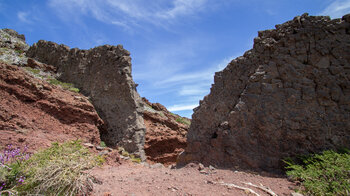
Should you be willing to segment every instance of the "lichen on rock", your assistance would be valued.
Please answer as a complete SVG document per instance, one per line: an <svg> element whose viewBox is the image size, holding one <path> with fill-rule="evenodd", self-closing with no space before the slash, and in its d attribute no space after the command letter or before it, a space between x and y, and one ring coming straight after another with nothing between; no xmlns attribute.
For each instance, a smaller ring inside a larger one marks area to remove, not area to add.
<svg viewBox="0 0 350 196"><path fill-rule="evenodd" d="M19 34L15 31L11 29L5 29L0 29L0 61L9 64L22 65L26 64L27 60L25 53L28 49L30 47L26 44L25 40L25 36L21 34Z"/></svg>

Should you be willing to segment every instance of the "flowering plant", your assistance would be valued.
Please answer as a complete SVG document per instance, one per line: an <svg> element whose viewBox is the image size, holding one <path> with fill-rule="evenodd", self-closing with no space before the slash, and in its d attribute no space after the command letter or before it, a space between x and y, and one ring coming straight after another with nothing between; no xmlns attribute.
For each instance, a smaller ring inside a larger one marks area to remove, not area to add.
<svg viewBox="0 0 350 196"><path fill-rule="evenodd" d="M20 166L23 161L27 160L30 156L31 155L27 152L28 148L26 145L23 149L22 149L18 147L17 148L12 145L7 145L6 147L0 155L0 195L4 192L11 193L6 189L12 189L17 186L19 186L24 182L25 178L25 176L19 172L18 172L17 168Z"/></svg>

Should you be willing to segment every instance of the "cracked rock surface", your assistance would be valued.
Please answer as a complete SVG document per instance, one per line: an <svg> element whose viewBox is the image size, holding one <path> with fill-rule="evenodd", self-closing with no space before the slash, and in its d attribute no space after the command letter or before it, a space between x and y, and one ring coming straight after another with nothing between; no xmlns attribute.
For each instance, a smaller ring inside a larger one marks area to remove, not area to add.
<svg viewBox="0 0 350 196"><path fill-rule="evenodd" d="M261 31L254 40L254 47L243 55L230 62L224 70L216 73L211 91L195 110L187 140L187 148L177 161L181 164L196 161L223 167L237 167L245 169L272 171L277 171L283 167L282 159L286 157L310 153L319 152L325 149L335 149L341 147L350 147L350 25L350 16L346 15L341 19L332 20L328 17L304 14L280 25L276 25L276 29Z"/></svg>
<svg viewBox="0 0 350 196"><path fill-rule="evenodd" d="M27 56L35 59L43 63L55 66L62 81L72 83L81 90L82 93L90 98L99 115L106 124L106 129L101 131L101 140L105 141L109 146L122 146L129 152L135 154L145 161L144 146L144 141L145 127L142 116L142 104L141 99L136 90L136 85L133 80L131 74L131 59L129 51L125 50L122 45L115 46L105 45L93 48L89 50L82 50L75 48L70 49L68 46L47 41L41 40L31 46L27 52Z"/></svg>

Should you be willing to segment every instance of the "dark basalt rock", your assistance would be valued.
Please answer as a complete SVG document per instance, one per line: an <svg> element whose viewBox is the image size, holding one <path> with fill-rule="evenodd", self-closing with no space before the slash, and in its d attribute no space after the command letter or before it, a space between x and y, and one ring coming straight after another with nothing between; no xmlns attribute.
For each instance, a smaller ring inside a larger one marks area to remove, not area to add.
<svg viewBox="0 0 350 196"><path fill-rule="evenodd" d="M180 164L196 161L221 167L238 167L243 169L273 171L279 171L283 165L282 159L296 155L319 152L325 149L335 149L341 147L350 148L350 26L349 16L332 20L328 17L304 14L280 25L276 25L276 29L259 32L258 36L254 40L254 47L242 56L230 62L224 70L216 73L211 91L194 111L192 122L187 138L187 148L177 161Z"/></svg>
<svg viewBox="0 0 350 196"><path fill-rule="evenodd" d="M64 45L59 45L55 43L42 40L30 47L26 55L43 63L55 66L62 81L72 83L81 90L84 95L89 96L100 117L104 120L107 125L106 130L101 133L101 139L111 146L117 145L122 146L129 152L140 156L143 161L145 159L144 150L144 141L145 127L142 116L142 106L141 99L136 90L136 86L131 75L131 60L130 53L120 45L116 46L104 45L88 50L82 50L75 48L71 49Z"/></svg>

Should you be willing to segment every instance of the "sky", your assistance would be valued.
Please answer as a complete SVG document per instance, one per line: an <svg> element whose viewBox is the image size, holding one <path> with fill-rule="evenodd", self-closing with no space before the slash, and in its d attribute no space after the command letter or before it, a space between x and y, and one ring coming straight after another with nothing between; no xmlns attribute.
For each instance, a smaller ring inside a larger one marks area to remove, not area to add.
<svg viewBox="0 0 350 196"><path fill-rule="evenodd" d="M252 48L254 39L261 30L273 29L275 25L283 23L307 12L311 15L328 15L332 18L338 18L350 12L350 0L44 0L0 0L0 28L12 28L21 34L25 34L27 43L31 45L39 40L46 40L67 45L72 48L88 49L105 44L116 45L120 44L131 53L132 61L132 75L135 82L140 85L136 88L140 95L147 98L152 102L158 102L166 106L170 111L191 118L193 108L197 107L202 99L209 93L215 72L222 70L232 60Z"/></svg>

